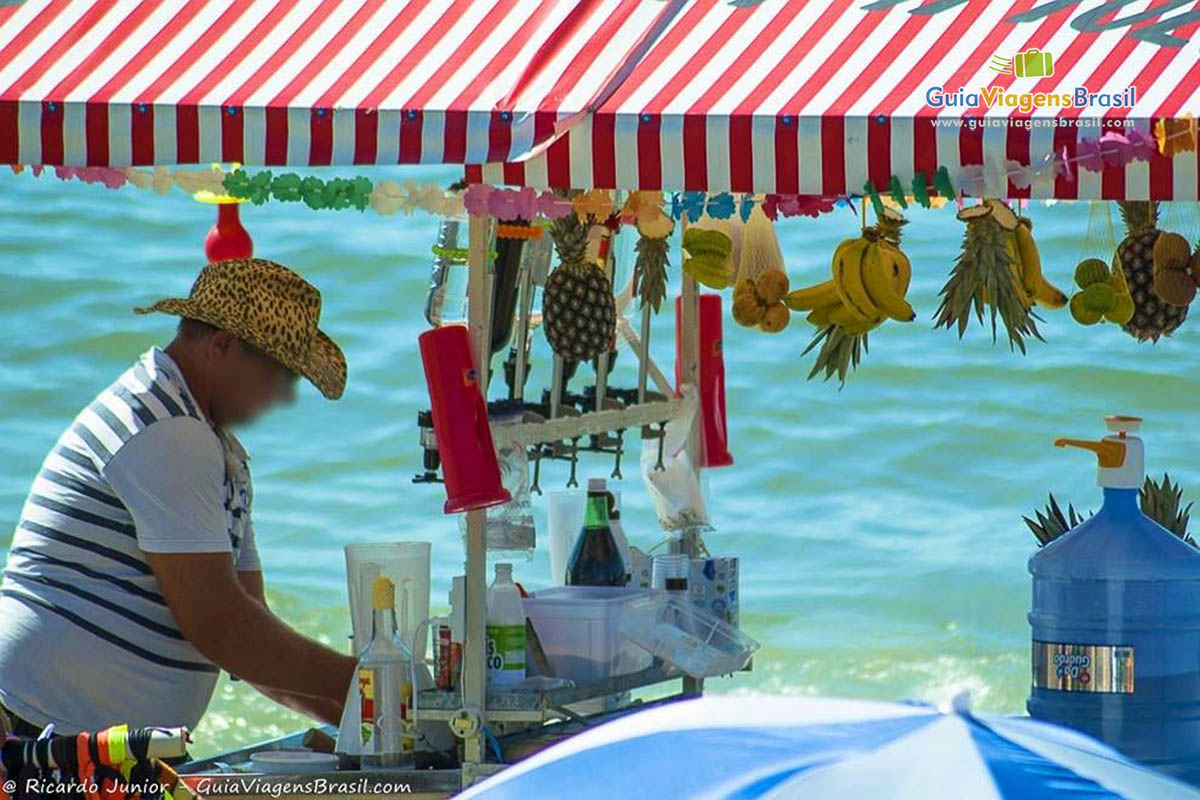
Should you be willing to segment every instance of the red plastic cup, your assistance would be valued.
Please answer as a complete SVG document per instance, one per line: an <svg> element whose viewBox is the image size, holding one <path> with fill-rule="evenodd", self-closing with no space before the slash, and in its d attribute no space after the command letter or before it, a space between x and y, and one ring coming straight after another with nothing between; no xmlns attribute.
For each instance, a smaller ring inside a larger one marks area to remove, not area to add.
<svg viewBox="0 0 1200 800"><path fill-rule="evenodd" d="M699 355L699 410L702 420L702 467L732 466L733 458L728 449L728 431L726 422L725 375L723 360L722 306L720 294L706 293L699 296L698 323ZM682 295L676 299L676 389L678 393L682 383L682 368L684 361L682 351Z"/></svg>
<svg viewBox="0 0 1200 800"><path fill-rule="evenodd" d="M237 203L218 203L218 220L208 232L204 244L205 254L210 262L234 259L247 259L253 257L253 243L251 237L241 223Z"/></svg>
<svg viewBox="0 0 1200 800"><path fill-rule="evenodd" d="M473 362L467 328L459 324L428 330L419 336L419 345L430 396L433 424L447 495L444 511L448 514L483 508L509 502L512 496L502 485L495 447L490 430L486 404L478 382L478 373Z"/></svg>

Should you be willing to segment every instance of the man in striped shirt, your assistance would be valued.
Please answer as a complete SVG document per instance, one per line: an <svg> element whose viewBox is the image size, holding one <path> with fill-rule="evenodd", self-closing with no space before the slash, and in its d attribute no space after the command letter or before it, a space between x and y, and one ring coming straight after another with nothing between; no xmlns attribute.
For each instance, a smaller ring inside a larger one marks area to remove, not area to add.
<svg viewBox="0 0 1200 800"><path fill-rule="evenodd" d="M135 726L196 726L209 702L220 668L249 682L274 699L317 718L336 723L355 668L354 660L300 635L267 609L251 514L252 492L246 454L229 429L292 399L298 374L307 377L332 399L342 394L346 365L338 348L318 328L320 293L296 274L275 263L257 259L219 262L204 267L188 298L163 300L148 309L181 316L177 334L165 349L152 348L80 413L55 444L36 477L17 525L0 588L0 700L19 733L29 734L52 722L61 733L100 729L123 721Z"/></svg>

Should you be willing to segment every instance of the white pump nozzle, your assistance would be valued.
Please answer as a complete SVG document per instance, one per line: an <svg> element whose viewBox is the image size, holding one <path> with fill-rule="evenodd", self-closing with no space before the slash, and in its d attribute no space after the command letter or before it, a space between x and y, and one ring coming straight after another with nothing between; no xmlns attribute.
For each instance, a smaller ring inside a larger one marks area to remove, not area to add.
<svg viewBox="0 0 1200 800"><path fill-rule="evenodd" d="M1138 430L1142 422L1141 418L1121 415L1105 417L1106 426L1111 433L1099 441L1093 441L1059 438L1054 444L1059 447L1072 446L1090 450L1096 453L1099 462L1097 484L1103 488L1126 489L1141 489L1145 479L1143 439L1131 433Z"/></svg>

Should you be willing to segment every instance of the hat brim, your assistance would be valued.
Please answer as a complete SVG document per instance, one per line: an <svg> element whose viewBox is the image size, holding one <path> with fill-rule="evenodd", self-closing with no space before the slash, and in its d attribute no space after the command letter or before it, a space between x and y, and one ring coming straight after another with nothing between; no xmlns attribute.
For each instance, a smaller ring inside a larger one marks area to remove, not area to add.
<svg viewBox="0 0 1200 800"><path fill-rule="evenodd" d="M339 399L344 392L347 370L345 357L338 345L323 331L318 330L310 348L307 360L302 363L273 348L233 322L217 318L187 298L167 298L159 301L150 306L134 308L135 313L142 314L157 312L199 320L234 334L267 353L289 369L307 379L327 398L333 400Z"/></svg>

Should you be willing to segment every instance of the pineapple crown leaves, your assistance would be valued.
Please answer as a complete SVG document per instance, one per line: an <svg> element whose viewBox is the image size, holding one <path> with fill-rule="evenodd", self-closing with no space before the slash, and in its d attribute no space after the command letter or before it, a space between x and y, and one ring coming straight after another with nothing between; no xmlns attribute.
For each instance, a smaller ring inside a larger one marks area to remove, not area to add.
<svg viewBox="0 0 1200 800"><path fill-rule="evenodd" d="M669 266L669 244L665 238L653 238L641 236L636 246L637 257L634 268L632 290L639 298L642 304L651 306L657 314L666 295L667 277L667 270Z"/></svg>
<svg viewBox="0 0 1200 800"><path fill-rule="evenodd" d="M549 229L558 257L562 263L578 264L585 261L588 242L588 234L590 225L582 223L575 215L568 215L554 220Z"/></svg>
<svg viewBox="0 0 1200 800"><path fill-rule="evenodd" d="M998 320L1003 323L1008 336L1010 347L1026 353L1025 336L1043 339L1036 325L1037 318L1021 300L1011 272L1011 257L1006 249L1003 229L989 216L972 220L968 223L961 252L949 279L941 291L942 301L935 316L935 327L957 328L959 338L963 338L973 311L980 324L984 324L984 308L989 306L993 343L998 337Z"/></svg>
<svg viewBox="0 0 1200 800"><path fill-rule="evenodd" d="M1038 540L1039 546L1043 546L1075 527L1087 518L1077 513L1073 506L1068 505L1068 513L1064 514L1051 492L1046 510L1035 510L1035 519L1023 517L1024 521Z"/></svg>
<svg viewBox="0 0 1200 800"><path fill-rule="evenodd" d="M1121 216L1128 233L1132 234L1157 227L1159 212L1159 206L1157 201L1118 201Z"/></svg>
<svg viewBox="0 0 1200 800"><path fill-rule="evenodd" d="M839 391L844 388L847 372L856 370L863 356L869 352L868 334L850 334L837 325L829 325L816 333L802 354L806 355L820 344L821 346L807 379L810 380L823 371L825 381L829 380L836 374L840 380Z"/></svg>
<svg viewBox="0 0 1200 800"><path fill-rule="evenodd" d="M1196 542L1188 533L1192 503L1181 507L1183 493L1179 484L1172 482L1167 473L1159 483L1148 477L1140 491L1140 505L1144 514L1190 545L1197 546ZM1040 546L1044 546L1077 526L1091 516L1091 511L1086 516L1078 513L1073 506L1068 506L1068 513L1064 514L1054 495L1050 494L1047 508L1035 510L1034 518L1023 517L1024 521L1037 539Z"/></svg>
<svg viewBox="0 0 1200 800"><path fill-rule="evenodd" d="M1156 484L1148 477L1140 493L1141 505L1144 513L1177 536L1190 543L1195 544L1188 532L1192 503L1182 506L1183 490L1177 483L1172 483L1168 473L1164 473L1161 483Z"/></svg>

